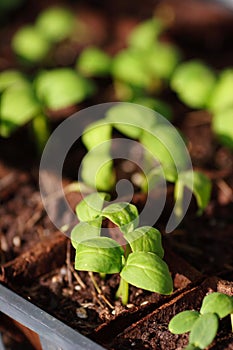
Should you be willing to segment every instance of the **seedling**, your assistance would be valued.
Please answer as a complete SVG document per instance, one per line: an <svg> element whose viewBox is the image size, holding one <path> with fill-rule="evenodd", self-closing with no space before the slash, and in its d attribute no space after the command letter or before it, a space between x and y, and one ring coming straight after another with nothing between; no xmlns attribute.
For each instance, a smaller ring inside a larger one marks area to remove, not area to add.
<svg viewBox="0 0 233 350"><path fill-rule="evenodd" d="M164 22L158 19L154 18L147 20L139 24L133 29L128 38L128 43L129 47L139 50L144 50L149 48L152 47L157 40L164 29Z"/></svg>
<svg viewBox="0 0 233 350"><path fill-rule="evenodd" d="M72 13L68 10L64 8L58 7L51 7L40 13L33 25L27 25L19 29L15 34L12 40L12 47L15 53L23 60L28 63L39 63L44 60L52 49L55 44L65 39L71 35L74 29L75 25L75 19Z"/></svg>
<svg viewBox="0 0 233 350"><path fill-rule="evenodd" d="M39 153L43 150L45 144L49 136L49 131L47 123L47 110L50 109L54 110L67 107L80 102L90 94L93 88L92 84L84 78L79 76L74 70L67 68L62 68L39 73L33 83L24 75L17 71L13 70L6 71L0 74L0 87L1 101L0 124L0 135L4 137L9 137L18 128L30 122L34 131L33 134Z"/></svg>
<svg viewBox="0 0 233 350"><path fill-rule="evenodd" d="M178 95L181 101L188 105L190 107L199 109L207 107L209 102L210 97L216 82L216 80L214 72L202 62L197 60L193 60L181 64L177 67L171 79L171 87Z"/></svg>
<svg viewBox="0 0 233 350"><path fill-rule="evenodd" d="M215 114L216 113L221 113L221 112L226 110L227 109L233 108L232 94L233 78L233 68L229 68L222 71L215 85L211 95L210 98L208 105L208 109Z"/></svg>
<svg viewBox="0 0 233 350"><path fill-rule="evenodd" d="M128 304L129 287L129 283L139 288L166 295L172 293L172 279L166 264L162 259L164 254L161 242L161 235L159 231L152 227L146 226L138 227L139 220L137 208L133 205L126 202L121 202L107 205L103 208L104 202L109 196L104 193L93 193L81 201L76 208L76 213L80 221L74 228L71 233L71 240L73 245L76 250L75 265L75 269L80 270L96 272L106 274L120 273L121 281L115 297L121 298L124 305ZM101 236L101 226L103 218L106 218L115 224L120 230L126 241L126 245L124 250L113 238Z"/></svg>
<svg viewBox="0 0 233 350"><path fill-rule="evenodd" d="M78 71L80 71L83 76L92 77L102 77L106 76L110 74L111 66L111 61L112 61L109 55L100 49L96 47L92 46L94 47L89 47L83 50L79 56L77 60L76 67Z"/></svg>
<svg viewBox="0 0 233 350"><path fill-rule="evenodd" d="M160 92L163 87L167 82L180 60L180 53L177 48L170 44L159 41L159 35L165 27L160 20L154 18L138 25L130 34L128 40L128 47L113 58L112 73L117 97L121 100L125 100L132 101L132 99L142 96L143 92L156 93Z"/></svg>
<svg viewBox="0 0 233 350"><path fill-rule="evenodd" d="M231 108L216 112L213 116L212 121L212 128L215 134L221 143L225 146L232 150L233 150L233 129L232 125L233 121L233 107L231 107Z"/></svg>
<svg viewBox="0 0 233 350"><path fill-rule="evenodd" d="M85 183L91 187L106 191L111 191L114 185L116 180L111 159L111 138L113 127L130 139L138 140L145 147L144 158L144 166L146 172L136 184L141 187L144 192L151 191L155 187L164 175L166 180L175 184L174 195L176 201L175 214L177 219L182 218L183 208L184 189L187 188L192 191L197 200L198 210L198 214L201 214L206 207L209 201L211 190L211 181L203 174L199 172L190 170L186 162L187 158L184 143L178 141L178 134L175 128L167 123L161 123L156 119L154 111L130 104L120 104L109 109L106 114L105 119L101 120L97 123L91 124L84 132L82 139L89 152L83 159L83 164L82 177ZM100 174L88 170L91 163L95 170L101 168ZM162 172L160 166L155 166L155 158L159 162L162 167Z"/></svg>
<svg viewBox="0 0 233 350"><path fill-rule="evenodd" d="M203 300L200 312L192 310L186 311L181 312L172 318L170 322L168 327L170 331L175 334L180 334L190 332L189 339L189 345L184 349L204 349L210 345L214 339L218 331L219 321L226 316L231 315L231 321L233 321L233 301L233 297L217 292L213 292L215 293L208 294ZM232 331L233 329L233 322L232 323Z"/></svg>
<svg viewBox="0 0 233 350"><path fill-rule="evenodd" d="M35 91L38 98L42 104L46 107L50 109L55 110L67 107L73 105L82 101L93 93L94 89L93 83L81 76L72 69L70 68L58 68L52 70L44 71L40 72L36 78L34 83L35 85Z"/></svg>
<svg viewBox="0 0 233 350"><path fill-rule="evenodd" d="M65 39L69 37L73 31L75 26L75 18L72 12L68 9L61 7L55 6L47 9L40 13L35 22L35 26L38 30L47 40L51 42L56 43Z"/></svg>

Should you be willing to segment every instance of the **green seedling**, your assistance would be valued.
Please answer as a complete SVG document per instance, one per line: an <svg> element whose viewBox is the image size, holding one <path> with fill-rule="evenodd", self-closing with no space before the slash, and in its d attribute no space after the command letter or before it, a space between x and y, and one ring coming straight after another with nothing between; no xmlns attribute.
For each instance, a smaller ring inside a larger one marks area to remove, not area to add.
<svg viewBox="0 0 233 350"><path fill-rule="evenodd" d="M164 29L164 23L158 19L154 18L152 18L141 23L134 28L131 32L128 38L128 46L135 49L140 50L144 50L149 48L153 46L158 39L160 34L161 34Z"/></svg>
<svg viewBox="0 0 233 350"><path fill-rule="evenodd" d="M221 72L219 77L212 92L208 105L208 109L215 114L215 113L219 113L218 114L227 109L232 109L233 107L232 93L233 81L233 69L231 68L227 68L229 69L226 69Z"/></svg>
<svg viewBox="0 0 233 350"><path fill-rule="evenodd" d="M24 125L30 122L34 131L34 138L38 151L41 152L49 136L49 131L47 123L47 119L34 93L33 87L29 80L24 75L17 71L9 70L0 74L0 88L1 100L0 123L0 135L3 137L10 137L15 130Z"/></svg>
<svg viewBox="0 0 233 350"><path fill-rule="evenodd" d="M36 63L42 61L48 54L51 48L50 44L42 34L38 30L38 29L33 26L28 25L23 27L17 31L12 40L12 48L15 53L21 58L28 62Z"/></svg>
<svg viewBox="0 0 233 350"><path fill-rule="evenodd" d="M213 341L218 331L219 321L226 316L231 315L231 320L233 320L232 316L233 314L233 297L217 292L213 292L215 293L208 294L203 300L200 312L192 310L188 311L189 310L181 312L172 318L170 322L168 327L170 331L175 334L180 334L190 332L189 339L189 345L184 349L204 349L208 347Z"/></svg>
<svg viewBox="0 0 233 350"><path fill-rule="evenodd" d="M33 25L27 25L19 29L15 34L12 40L12 47L14 52L27 63L37 64L46 59L50 51L51 51L55 44L69 37L72 33L75 27L75 18L71 11L61 7L51 7L40 13Z"/></svg>
<svg viewBox="0 0 233 350"><path fill-rule="evenodd" d="M119 287L116 293L116 298L121 298L124 305L128 304L129 290L129 283L139 288L166 295L172 293L172 279L166 264L162 259L164 254L161 241L161 235L159 231L152 227L138 227L139 220L137 208L133 205L125 202L110 204L103 208L104 200L108 198L107 194L103 193L93 193L87 197L76 206L76 213L80 221L74 228L71 233L71 240L73 245L76 250L75 265L75 270L81 270L109 274L119 273L121 278ZM101 230L102 220L106 218L114 223L120 230L126 242L125 250L114 240L108 237L101 236Z"/></svg>
<svg viewBox="0 0 233 350"><path fill-rule="evenodd" d="M75 23L75 19L74 15L71 11L67 9L62 7L55 6L47 9L40 13L35 22L35 26L38 30L43 36L45 38L52 43L56 43L61 41L69 37L72 33L74 29Z"/></svg>
<svg viewBox="0 0 233 350"><path fill-rule="evenodd" d="M128 93L131 98L138 94L142 95L142 91L153 92L157 92L161 90L163 83L169 79L180 59L179 51L172 45L161 43L156 43L150 48L141 51L130 48L123 50L113 58L112 71L113 78L120 88L124 88L124 84L126 84L125 90L127 94L127 87L132 90L131 95Z"/></svg>
<svg viewBox="0 0 233 350"><path fill-rule="evenodd" d="M145 91L151 93L159 93L170 77L180 60L180 53L178 49L171 44L165 43L159 41L159 36L164 28L164 24L160 20L153 18L138 25L131 33L128 39L128 48L122 51L113 58L112 69L112 73L116 94L119 99L131 101L135 98L141 97Z"/></svg>
<svg viewBox="0 0 233 350"><path fill-rule="evenodd" d="M55 110L67 107L80 102L91 95L94 91L94 85L88 80L76 73L73 69L69 68L59 68L51 70L45 71L40 72L36 78L34 83L35 87L35 91L38 98L44 106L50 109Z"/></svg>
<svg viewBox="0 0 233 350"><path fill-rule="evenodd" d="M0 135L3 137L10 137L15 130L31 121L32 131L33 129L33 137L37 146L39 153L43 150L45 144L49 136L47 109L55 110L68 107L81 101L91 94L94 86L86 79L80 76L73 70L69 68L61 68L53 70L41 72L32 83L26 76L15 70L6 71L0 74L0 88L1 100L0 123Z"/></svg>
<svg viewBox="0 0 233 350"><path fill-rule="evenodd" d="M112 60L109 55L102 50L96 47L88 47L82 51L77 60L76 65L77 70L83 74L83 76L92 77L103 77L109 75L111 70L111 64Z"/></svg>
<svg viewBox="0 0 233 350"><path fill-rule="evenodd" d="M176 203L174 210L177 219L181 217L183 212L183 207L184 189L187 188L193 193L196 199L198 207L198 214L201 214L209 202L211 191L211 181L204 174L187 168L185 144L179 141L176 129L167 123L160 123L152 110L146 109L130 104L120 104L109 109L106 114L105 119L101 120L97 123L90 125L85 131L82 139L88 151L93 150L83 158L83 164L82 179L91 187L106 191L111 191L115 183L116 179L113 170L113 161L111 161L111 140L113 127L130 139L138 140L144 147L144 166L146 173L137 184L145 192L149 192L160 182L163 177L168 181L175 184L174 192L174 196ZM88 167L93 162L96 173L88 171ZM160 166L155 166L155 159ZM98 175L98 168L101 169Z"/></svg>
<svg viewBox="0 0 233 350"><path fill-rule="evenodd" d="M189 107L198 109L207 107L209 102L210 97L215 85L216 81L214 72L210 69L202 62L197 60L186 62L179 65L176 69L171 79L171 88L176 92L179 97L181 101L188 105Z"/></svg>
<svg viewBox="0 0 233 350"><path fill-rule="evenodd" d="M215 134L221 143L225 146L232 150L233 150L233 126L232 128L233 122L233 105L231 108L225 109L222 110L217 112L213 115L212 122L212 129Z"/></svg>

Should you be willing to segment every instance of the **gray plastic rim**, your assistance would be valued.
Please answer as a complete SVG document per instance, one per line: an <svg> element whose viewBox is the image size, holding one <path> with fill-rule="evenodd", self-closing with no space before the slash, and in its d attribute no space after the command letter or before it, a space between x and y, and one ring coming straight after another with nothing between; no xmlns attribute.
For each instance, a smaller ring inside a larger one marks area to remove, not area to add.
<svg viewBox="0 0 233 350"><path fill-rule="evenodd" d="M38 307L21 297L4 286L0 284L0 311L38 334L41 340L43 350L49 349L72 350L104 350L103 347L92 341L47 313Z"/></svg>

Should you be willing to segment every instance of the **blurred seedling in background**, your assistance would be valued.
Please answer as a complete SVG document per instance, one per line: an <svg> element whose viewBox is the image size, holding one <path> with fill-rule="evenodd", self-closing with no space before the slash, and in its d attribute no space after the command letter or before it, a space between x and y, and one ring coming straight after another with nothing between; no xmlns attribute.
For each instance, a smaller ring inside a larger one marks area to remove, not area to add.
<svg viewBox="0 0 233 350"><path fill-rule="evenodd" d="M0 73L0 89L1 99L0 122L0 135L3 137L10 137L17 129L30 122L30 126L33 131L32 137L40 155L50 134L48 123L48 114L49 110L55 111L79 103L92 94L94 89L93 84L86 79L77 74L77 72L69 68L58 68L50 71L42 71L31 81L27 76L16 70L10 70Z"/></svg>
<svg viewBox="0 0 233 350"><path fill-rule="evenodd" d="M84 131L82 140L88 151L87 155L83 157L81 175L85 184L100 191L107 191L111 192L116 183L116 176L114 168L114 164L111 155L111 142L113 130L115 129L128 138L139 141L144 148L144 161L143 169L146 169L146 173L139 173L137 177L133 175L132 180L137 179L135 184L143 190L146 194L156 187L164 176L167 182L174 183L174 197L176 202L175 213L177 219L181 218L183 213L183 205L185 188L189 189L195 196L198 208L198 214L201 214L209 202L211 191L211 182L203 173L187 168L185 144L177 141L178 134L176 129L171 124L165 123L161 123L152 110L128 103L115 105L107 111L104 119L89 125ZM93 171L89 171L91 165ZM155 159L157 163L155 167Z"/></svg>

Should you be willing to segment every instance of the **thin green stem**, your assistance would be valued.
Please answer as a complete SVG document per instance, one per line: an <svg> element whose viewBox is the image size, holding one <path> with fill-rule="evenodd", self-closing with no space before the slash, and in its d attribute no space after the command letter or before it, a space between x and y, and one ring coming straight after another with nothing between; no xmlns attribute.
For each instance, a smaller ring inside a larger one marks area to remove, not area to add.
<svg viewBox="0 0 233 350"><path fill-rule="evenodd" d="M174 212L177 220L179 223L181 216L182 218L183 210L183 201L184 187L182 183L178 181L177 181L175 185L174 193L174 197L176 202L174 209Z"/></svg>
<svg viewBox="0 0 233 350"><path fill-rule="evenodd" d="M233 313L230 314L231 321L232 333L233 331Z"/></svg>
<svg viewBox="0 0 233 350"><path fill-rule="evenodd" d="M116 299L121 298L123 306L124 304L125 306L128 302L129 294L129 286L128 282L126 282L121 276L120 283L118 289L116 293ZM129 244L127 244L125 250L125 261L127 261L128 256L131 252L131 249Z"/></svg>
<svg viewBox="0 0 233 350"><path fill-rule="evenodd" d="M122 278L121 277L120 283L118 289L116 293L116 299L121 298L123 306L124 304L125 306L128 302L129 292L129 286L128 282L127 282Z"/></svg>
<svg viewBox="0 0 233 350"><path fill-rule="evenodd" d="M48 119L45 115L41 113L32 119L32 126L33 138L39 155L42 154L43 150L48 139L50 135L50 132L48 124Z"/></svg>

